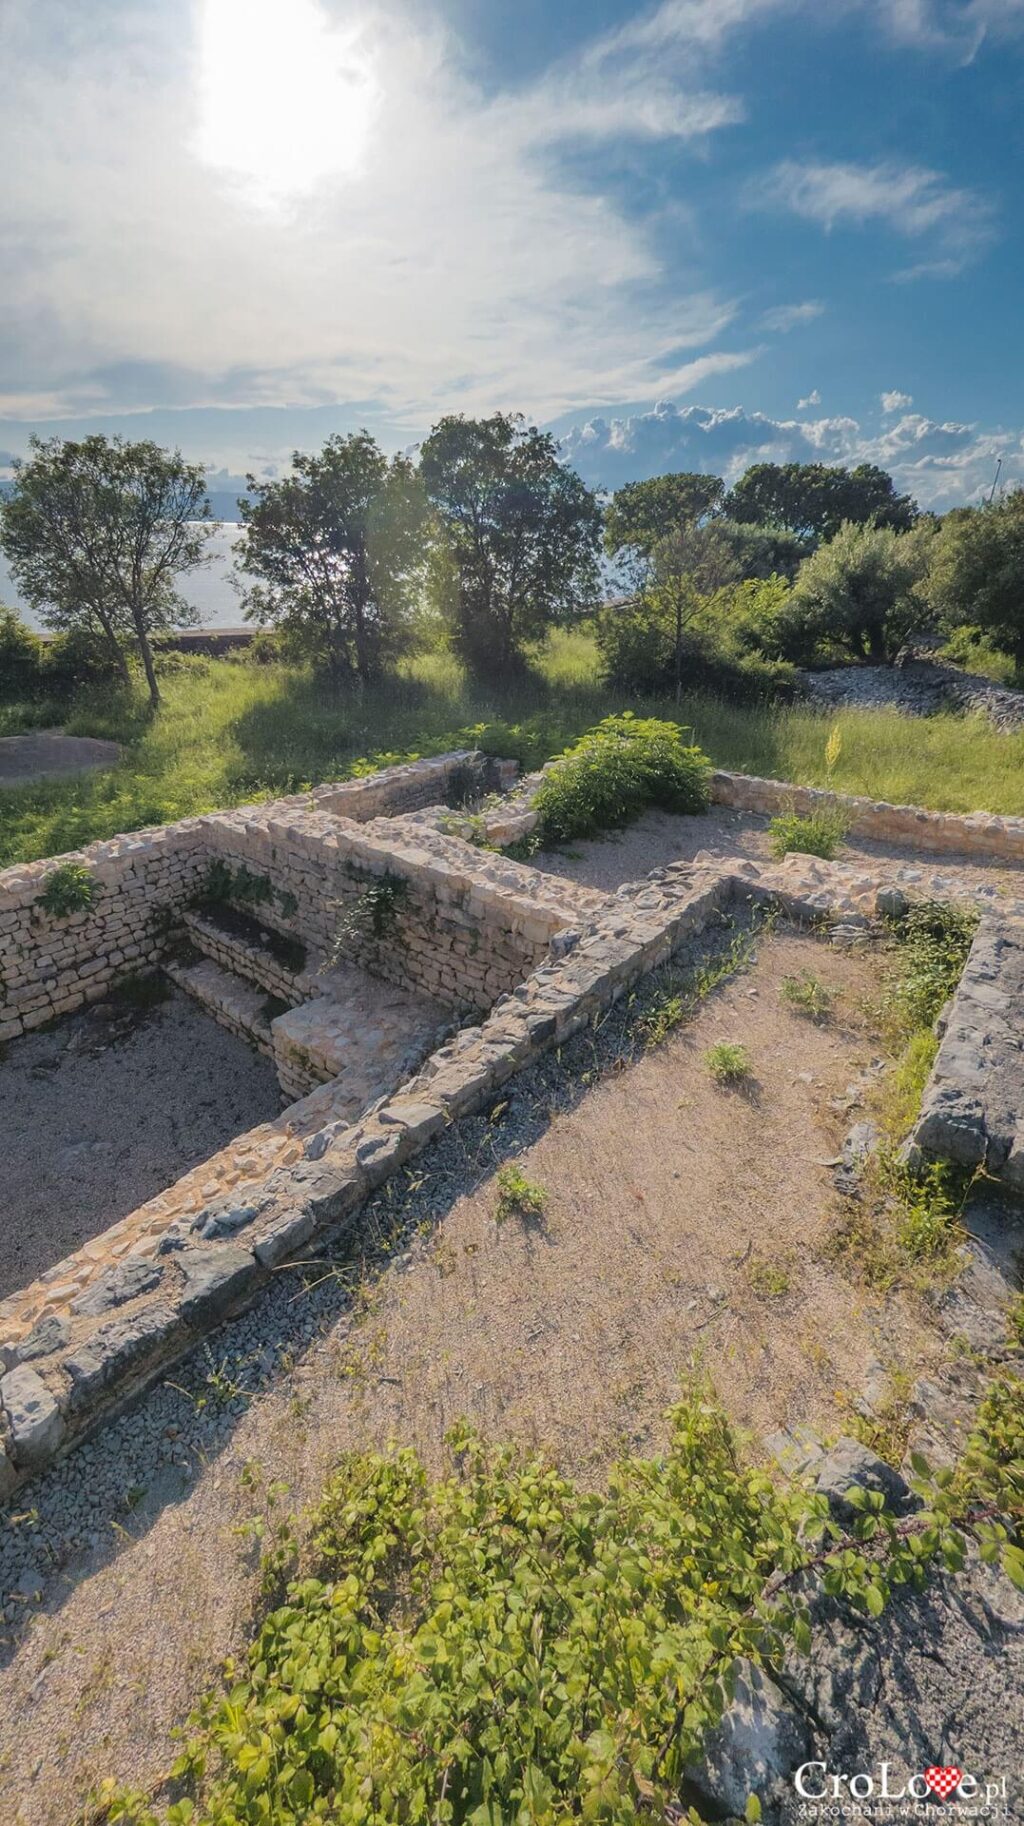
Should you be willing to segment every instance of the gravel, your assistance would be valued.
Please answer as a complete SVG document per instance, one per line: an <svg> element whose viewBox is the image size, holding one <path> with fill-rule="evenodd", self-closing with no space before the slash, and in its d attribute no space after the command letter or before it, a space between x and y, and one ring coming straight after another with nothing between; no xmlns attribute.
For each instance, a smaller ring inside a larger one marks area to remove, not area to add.
<svg viewBox="0 0 1024 1826"><path fill-rule="evenodd" d="M812 700L830 707L854 707L872 709L894 709L907 715L930 715L941 712L983 713L1000 732L1012 732L1024 728L1024 693L949 665L923 660L911 660L896 666L845 666L802 673L802 682Z"/></svg>

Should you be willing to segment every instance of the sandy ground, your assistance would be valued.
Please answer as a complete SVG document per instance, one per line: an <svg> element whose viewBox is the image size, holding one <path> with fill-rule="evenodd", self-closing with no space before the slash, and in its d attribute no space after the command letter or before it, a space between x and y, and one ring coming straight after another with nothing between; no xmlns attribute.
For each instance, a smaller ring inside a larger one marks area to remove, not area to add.
<svg viewBox="0 0 1024 1826"><path fill-rule="evenodd" d="M649 812L628 829L596 839L578 840L562 849L541 853L530 859L534 867L610 893L623 882L637 879L670 863L689 860L702 850L718 856L771 860L765 816L712 807L706 815L678 816L656 811ZM910 863L982 884L1005 881L1008 892L1024 892L1024 870L1007 862L937 854L851 837L838 850L837 861Z"/></svg>
<svg viewBox="0 0 1024 1826"><path fill-rule="evenodd" d="M874 1052L860 1012L877 979L873 959L830 950L805 935L762 940L756 965L710 997L692 1024L547 1114L554 1058L510 1086L511 1116L478 1119L474 1154L464 1130L450 1132L421 1163L428 1193L442 1157L464 1187L365 1293L357 1323L325 1271L318 1294L292 1270L266 1296L264 1315L223 1329L214 1353L253 1394L228 1404L222 1420L194 1368L148 1396L166 1456L111 1515L97 1503L93 1554L38 1581L43 1595L5 1670L0 1701L0 1817L11 1826L69 1826L87 1788L104 1774L151 1783L171 1758L166 1734L244 1634L253 1597L252 1548L236 1531L272 1479L287 1481L291 1507L309 1504L344 1448L392 1439L415 1444L437 1468L446 1429L466 1414L488 1434L546 1447L586 1481L598 1481L620 1449L648 1450L664 1439L663 1413L697 1353L736 1419L758 1431L803 1419L838 1428L837 1396L856 1389L871 1366L925 1361L933 1344L902 1298L871 1299L817 1253L835 1212L828 1162L848 1121L828 1107ZM543 1223L497 1222L494 1170L505 1122L520 1123L519 1103L544 1106L518 1164L548 1195ZM782 977L808 968L840 993L834 1020L810 1025L780 1001ZM715 1088L702 1061L706 1047L725 1037L748 1047L755 1077L744 1092ZM89 1472L79 1452L53 1475L51 1491L26 1495L28 1513L62 1515L68 1481ZM126 1483L137 1478L130 1415L83 1451L119 1457ZM326 1299L303 1344L289 1334L319 1297ZM772 1294L759 1289L762 1266L781 1278ZM244 1337L254 1368L237 1355Z"/></svg>
<svg viewBox="0 0 1024 1826"><path fill-rule="evenodd" d="M112 768L118 764L121 751L117 743L103 739L67 736L57 729L0 738L0 785L21 785L47 778L64 776L94 769Z"/></svg>
<svg viewBox="0 0 1024 1826"><path fill-rule="evenodd" d="M182 992L175 990L145 1014L115 1002L101 1004L9 1044L0 1063L0 1131L4 1172L0 1192L0 1297L20 1287L161 1190L241 1132L280 1113L280 1095L273 1064L216 1023Z"/></svg>

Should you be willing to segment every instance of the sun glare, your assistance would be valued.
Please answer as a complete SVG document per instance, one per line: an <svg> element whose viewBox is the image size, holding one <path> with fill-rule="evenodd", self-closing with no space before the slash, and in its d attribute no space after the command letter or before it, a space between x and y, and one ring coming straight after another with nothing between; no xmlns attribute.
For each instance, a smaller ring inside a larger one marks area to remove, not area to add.
<svg viewBox="0 0 1024 1826"><path fill-rule="evenodd" d="M376 103L376 86L368 56L358 48L358 33L335 27L317 0L200 0L198 154L206 163L243 181L254 199L273 204L309 190L328 175L354 175L362 166Z"/></svg>

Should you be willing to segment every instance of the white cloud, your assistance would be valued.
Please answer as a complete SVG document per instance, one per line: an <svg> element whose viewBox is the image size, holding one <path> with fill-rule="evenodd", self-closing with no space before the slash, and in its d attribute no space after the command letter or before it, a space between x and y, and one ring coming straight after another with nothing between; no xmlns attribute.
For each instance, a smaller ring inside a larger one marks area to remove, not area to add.
<svg viewBox="0 0 1024 1826"><path fill-rule="evenodd" d="M890 414L909 408L913 403L912 395L896 390L882 392L880 399L884 414Z"/></svg>
<svg viewBox="0 0 1024 1826"><path fill-rule="evenodd" d="M861 227L874 221L907 238L927 241L934 252L899 277L949 276L959 271L990 244L996 231L992 204L976 191L950 184L943 175L922 166L885 161L870 165L845 162L783 160L747 189L748 202L755 207L784 209L829 231L846 222Z"/></svg>
<svg viewBox="0 0 1024 1826"><path fill-rule="evenodd" d="M797 410L803 410L821 404L821 395L818 389L814 388L808 395L798 400L797 405Z"/></svg>
<svg viewBox="0 0 1024 1826"><path fill-rule="evenodd" d="M878 463L893 474L900 489L909 491L923 506L942 509L982 496L990 487L997 457L1002 456L1006 483L1024 482L1024 436L1021 432L992 429L907 414L875 437L851 417L781 420L739 407L726 410L697 405L679 407L664 401L647 411L620 418L596 417L568 433L562 444L567 456L593 486L614 487L628 480L685 468L721 474L731 481L754 461L818 461L835 464Z"/></svg>
<svg viewBox="0 0 1024 1826"><path fill-rule="evenodd" d="M825 304L818 300L809 300L796 304L773 308L763 314L760 321L763 329L780 333L786 333L819 317L825 310Z"/></svg>
<svg viewBox="0 0 1024 1826"><path fill-rule="evenodd" d="M306 96L311 119L302 125L303 85L290 82L288 116L304 133L285 185L270 179L288 135L270 119L261 143L252 93L233 96L223 57L202 77L195 19L238 0L171 0L162 8L128 0L85 17L70 0L6 0L7 93L0 114L0 241L7 253L0 297L0 415L33 418L147 406L371 404L417 431L441 408L469 410L518 405L541 418L596 398L612 403L675 391L753 359L751 351L691 357L718 341L735 316L735 305L696 280L664 285L666 260L679 264L679 221L642 225L615 201L560 179L550 148L557 139L639 136L697 141L739 117L740 103L709 88L695 56L666 57L656 45L602 38L512 95L486 96L467 76L460 48L423 9L389 13L373 0L353 0L341 19L340 0L303 0L307 50L341 60ZM359 132L339 142L332 113L344 84L363 85ZM254 0L258 14L284 17L290 0Z"/></svg>

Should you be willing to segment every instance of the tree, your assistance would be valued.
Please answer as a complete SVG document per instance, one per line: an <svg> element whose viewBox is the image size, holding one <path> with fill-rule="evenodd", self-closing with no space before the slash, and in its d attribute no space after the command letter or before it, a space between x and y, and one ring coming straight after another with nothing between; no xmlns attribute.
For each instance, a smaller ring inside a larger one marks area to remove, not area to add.
<svg viewBox="0 0 1024 1826"><path fill-rule="evenodd" d="M700 525L692 521L679 525L656 544L651 554L651 570L647 593L653 600L656 607L667 613L673 629L673 685L677 703L682 695L685 631L707 600L727 585L739 581L740 569L728 538L715 523Z"/></svg>
<svg viewBox="0 0 1024 1826"><path fill-rule="evenodd" d="M734 520L754 525L783 527L805 539L826 540L835 536L843 522L862 524L872 522L901 532L910 529L918 513L911 497L897 495L891 475L873 464L862 464L851 470L841 466L793 463L781 465L768 462L752 465L738 481L725 501L724 512Z"/></svg>
<svg viewBox="0 0 1024 1826"><path fill-rule="evenodd" d="M641 481L628 483L614 493L605 514L605 548L610 557L623 558L633 574L634 583L639 586L646 577L655 547L679 527L701 524L718 511L725 494L725 485L720 477L693 472L677 472Z"/></svg>
<svg viewBox="0 0 1024 1826"><path fill-rule="evenodd" d="M1024 669L1024 488L1017 487L998 500L977 508L955 509L943 518L936 538L934 562L929 583L929 601L949 626L973 625L983 629L994 645L1013 656L1018 668Z"/></svg>
<svg viewBox="0 0 1024 1826"><path fill-rule="evenodd" d="M786 657L805 658L824 646L844 649L858 659L891 664L911 635L927 624L931 616L923 591L934 533L928 521L903 534L886 527L846 522L830 542L823 545L804 562L776 628Z"/></svg>
<svg viewBox="0 0 1024 1826"><path fill-rule="evenodd" d="M783 527L740 522L723 516L714 522L729 542L743 579L765 581L773 577L781 577L792 583L811 546L806 539Z"/></svg>
<svg viewBox="0 0 1024 1826"><path fill-rule="evenodd" d="M30 459L16 463L13 490L0 507L0 540L22 594L50 628L87 629L101 638L125 683L130 681L126 654L134 644L142 658L152 707L160 701L151 643L154 633L195 622L199 616L177 592L175 579L204 563L210 511L206 497L204 469L148 441L132 442L95 435L80 441L32 438Z"/></svg>
<svg viewBox="0 0 1024 1826"><path fill-rule="evenodd" d="M368 683L380 675L402 644L423 568L426 503L416 472L406 457L389 460L366 430L351 435L330 437L317 455L294 452L291 475L265 484L247 476L248 499L239 500L245 535L234 548L240 572L257 580L244 595L247 618L281 626L336 683Z"/></svg>
<svg viewBox="0 0 1024 1826"><path fill-rule="evenodd" d="M521 415L496 414L486 419L445 416L422 445L421 476L444 531L447 560L436 568L443 585L443 606L461 654L476 676L498 677L521 664L524 643L542 636L553 622L591 605L597 594L601 514L596 500L577 474L558 460L556 440L524 422Z"/></svg>

